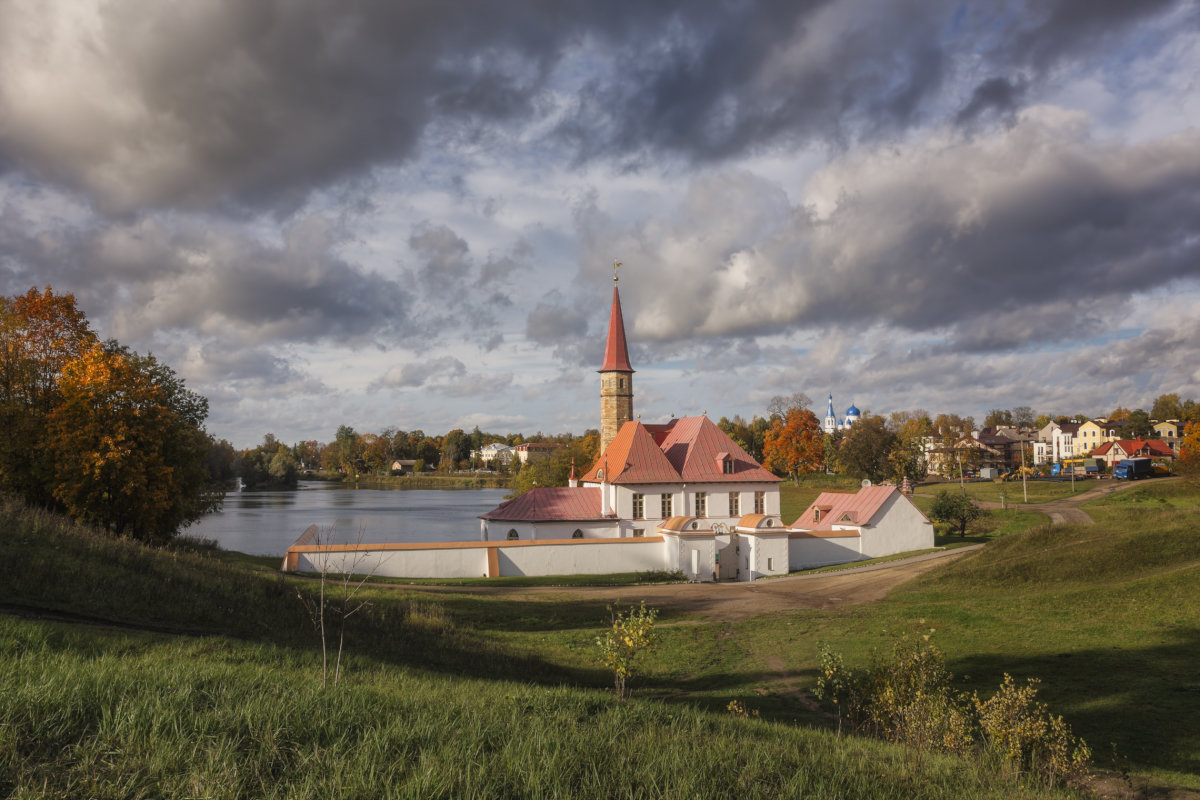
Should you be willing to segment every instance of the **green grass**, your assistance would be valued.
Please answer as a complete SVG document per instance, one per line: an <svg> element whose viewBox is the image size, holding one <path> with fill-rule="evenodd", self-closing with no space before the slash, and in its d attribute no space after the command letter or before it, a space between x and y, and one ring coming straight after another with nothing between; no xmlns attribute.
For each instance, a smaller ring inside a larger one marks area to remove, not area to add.
<svg viewBox="0 0 1200 800"><path fill-rule="evenodd" d="M1005 674L1043 679L1041 697L1091 743L1102 767L1117 759L1156 782L1200 789L1200 604L1192 602L1200 577L1200 548L1195 521L1200 492L1177 481L1147 484L1087 506L1097 525L1040 527L1032 511L997 512L988 547L935 568L878 603L826 611L800 609L731 623L669 611L661 617L662 644L646 659L633 703L612 702L609 677L596 666L593 640L608 618L605 599L573 597L570 589L521 596L380 584L366 590L371 605L348 624L346 679L336 691L317 688L321 654L296 594L316 585L268 573L268 563L191 545L165 552L96 537L49 515L0 508L0 603L34 606L149 628L153 631L0 617L0 797L630 796L995 797L1047 796L965 760L925 757L855 737L831 735L831 723L796 694L814 685L818 644L828 643L858 665L901 633L932 632L964 690L990 694ZM762 717L737 720L724 709L738 699Z"/></svg>
<svg viewBox="0 0 1200 800"><path fill-rule="evenodd" d="M1003 499L1009 506L1024 504L1026 491L1029 504L1036 504L1070 497L1098 487L1101 483L1096 480L1081 480L1075 481L1073 490L1071 482L1028 481L1024 489L1020 481L1000 482L971 482L964 484L968 496L980 501L1000 503ZM957 491L963 490L957 482L941 482L918 485L914 491L915 496L936 497L942 490Z"/></svg>

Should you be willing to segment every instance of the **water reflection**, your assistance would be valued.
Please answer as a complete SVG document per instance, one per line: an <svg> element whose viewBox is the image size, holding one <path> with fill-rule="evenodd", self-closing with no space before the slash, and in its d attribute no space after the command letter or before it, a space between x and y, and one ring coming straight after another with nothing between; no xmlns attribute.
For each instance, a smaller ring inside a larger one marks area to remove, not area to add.
<svg viewBox="0 0 1200 800"><path fill-rule="evenodd" d="M320 482L303 482L295 491L244 491L227 493L223 510L184 530L187 535L216 540L223 548L258 555L282 556L287 547L311 524L319 525L323 537L338 542L368 541L375 542L454 541L473 541L479 538L479 515L497 506L507 492L502 489L459 490L414 490L359 488Z"/></svg>

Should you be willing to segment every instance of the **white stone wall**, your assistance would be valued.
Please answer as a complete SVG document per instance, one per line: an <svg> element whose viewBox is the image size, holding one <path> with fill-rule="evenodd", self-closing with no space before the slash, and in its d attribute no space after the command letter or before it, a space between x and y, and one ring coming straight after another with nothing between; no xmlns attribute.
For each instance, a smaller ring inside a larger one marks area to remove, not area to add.
<svg viewBox="0 0 1200 800"><path fill-rule="evenodd" d="M836 538L810 535L800 535L788 539L790 569L797 570L850 562L867 558L860 552L861 536L841 536Z"/></svg>
<svg viewBox="0 0 1200 800"><path fill-rule="evenodd" d="M656 537L645 539L596 541L576 540L569 542L550 543L540 542L532 546L500 547L497 554L500 576L541 575L603 574L660 570L664 568L663 542Z"/></svg>
<svg viewBox="0 0 1200 800"><path fill-rule="evenodd" d="M363 546L341 550L312 548L313 552L295 552L294 569L299 572L320 572L324 562L330 572L349 572L387 577L438 578L484 577L488 575L489 551L495 551L499 576L538 575L603 574L667 569L663 539L655 536L639 539L617 540L612 538L503 543L440 543Z"/></svg>
<svg viewBox="0 0 1200 800"><path fill-rule="evenodd" d="M769 575L786 575L790 568L789 537L785 534L746 534L741 534L743 555L748 548L749 552L747 567L741 574L741 580L750 581Z"/></svg>
<svg viewBox="0 0 1200 800"><path fill-rule="evenodd" d="M716 572L716 538L713 534L697 535L663 534L664 550L664 569L669 571L680 570L689 580L703 582L714 581Z"/></svg>

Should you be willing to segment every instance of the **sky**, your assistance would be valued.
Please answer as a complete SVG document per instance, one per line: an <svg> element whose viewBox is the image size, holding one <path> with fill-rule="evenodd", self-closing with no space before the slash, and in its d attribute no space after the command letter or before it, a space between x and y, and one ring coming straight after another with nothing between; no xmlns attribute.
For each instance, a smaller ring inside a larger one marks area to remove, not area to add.
<svg viewBox="0 0 1200 800"><path fill-rule="evenodd" d="M1200 398L1200 3L1190 0L1052 0L957 2L934 0L505 0L194 0L5 0L0 3L0 294L47 286L73 294L98 333L163 360L210 402L209 432L247 448L272 431L281 441L332 440L336 429L576 433L599 426L599 375L616 260L634 375L635 411L648 421L707 412L712 417L764 414L771 396L808 393L822 416L826 397L876 413L915 409L971 415L1028 404L1038 412L1101 415L1119 406L1147 408L1162 392Z"/></svg>

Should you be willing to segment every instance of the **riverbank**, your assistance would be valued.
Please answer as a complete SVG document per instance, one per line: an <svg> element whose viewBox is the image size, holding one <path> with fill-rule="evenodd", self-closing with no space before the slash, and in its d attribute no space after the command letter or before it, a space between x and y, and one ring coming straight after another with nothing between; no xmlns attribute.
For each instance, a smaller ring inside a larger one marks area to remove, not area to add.
<svg viewBox="0 0 1200 800"><path fill-rule="evenodd" d="M393 489L509 489L509 477L492 473L461 473L455 474L427 473L398 476L372 474L368 475L348 476L335 473L321 472L305 473L304 480L320 481L343 484L348 487L377 487Z"/></svg>

